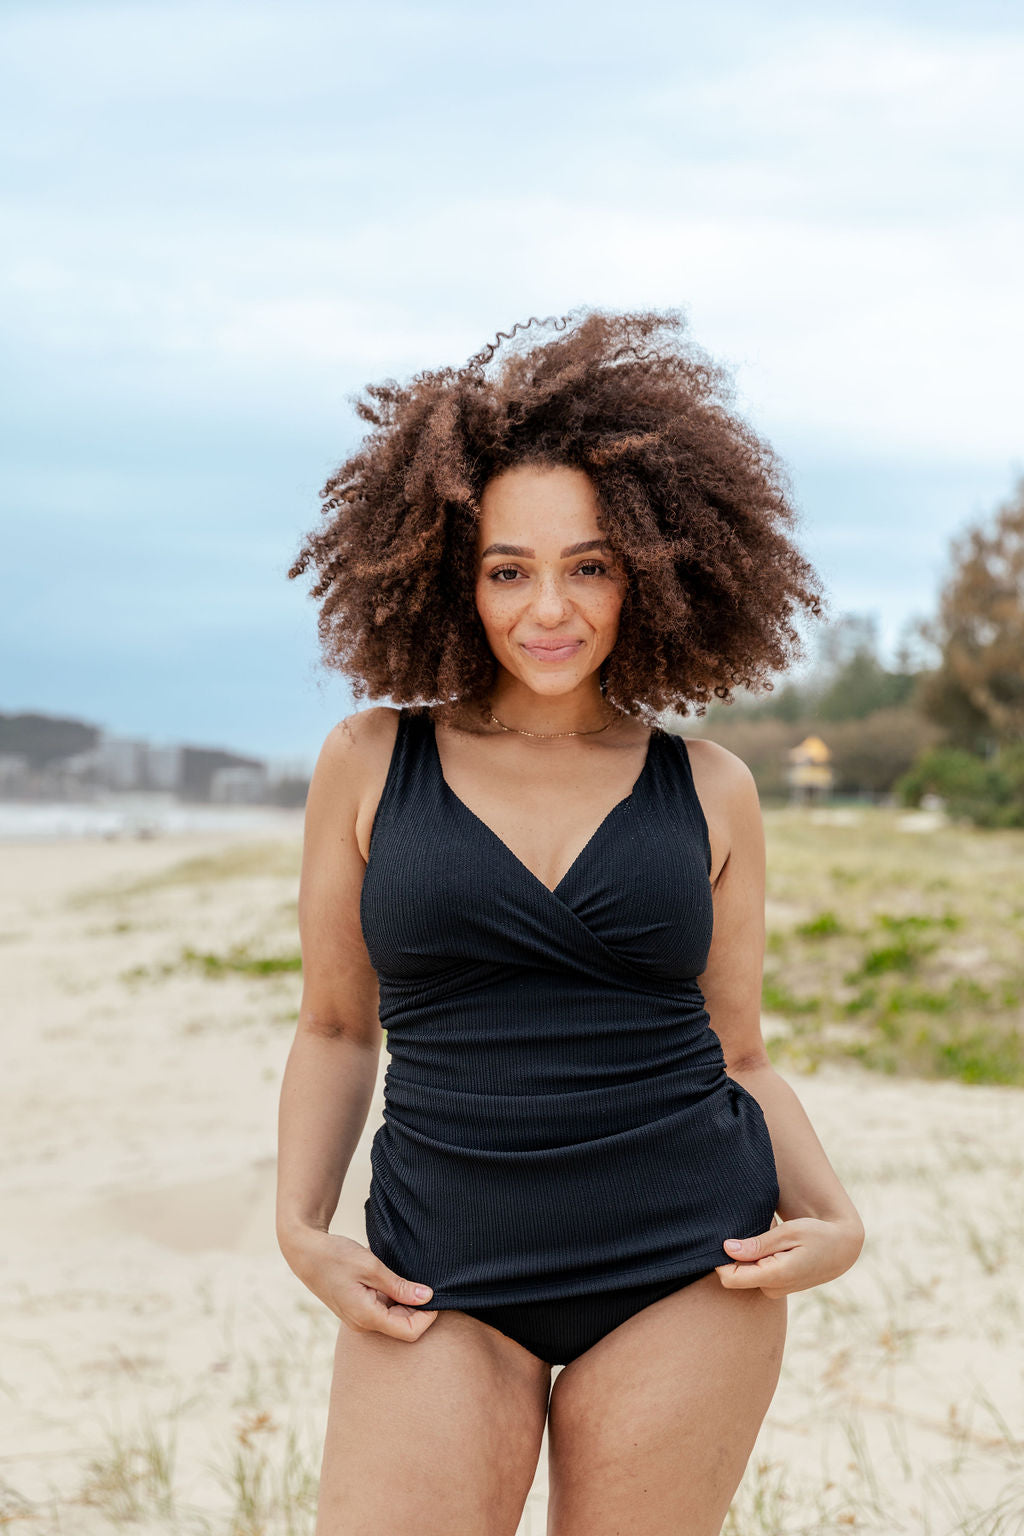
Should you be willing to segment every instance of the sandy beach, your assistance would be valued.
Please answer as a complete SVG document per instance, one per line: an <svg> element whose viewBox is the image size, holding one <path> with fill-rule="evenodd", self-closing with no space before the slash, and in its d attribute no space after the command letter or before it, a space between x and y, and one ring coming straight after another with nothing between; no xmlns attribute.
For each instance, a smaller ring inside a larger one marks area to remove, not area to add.
<svg viewBox="0 0 1024 1536"><path fill-rule="evenodd" d="M0 844L0 1001L3 1029L0 1309L0 1523L12 1531L87 1536L116 1529L236 1536L311 1532L337 1319L292 1276L277 1249L273 1226L277 1097L300 998L295 910L302 817L281 812L265 833L248 826L145 838L88 838ZM784 1373L726 1527L727 1536L848 1532L1021 1536L1024 1531L1024 1205L1024 1089L902 1079L833 1064L804 1075L785 1070L867 1225L867 1245L855 1269L831 1284L791 1296ZM382 1110L379 1091L346 1183L334 1229L365 1242L362 1207L370 1179L368 1149ZM519 1536L544 1536L546 1440Z"/></svg>

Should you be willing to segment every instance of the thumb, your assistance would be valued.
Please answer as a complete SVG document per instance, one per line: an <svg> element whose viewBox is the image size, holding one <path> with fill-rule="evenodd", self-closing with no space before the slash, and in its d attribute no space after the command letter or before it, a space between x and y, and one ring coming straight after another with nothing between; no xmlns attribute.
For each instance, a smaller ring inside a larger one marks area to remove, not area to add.
<svg viewBox="0 0 1024 1536"><path fill-rule="evenodd" d="M774 1252L782 1246L788 1246L788 1239L781 1239L781 1227L774 1227L768 1231L741 1239L731 1238L724 1241L723 1246L733 1259L745 1261L755 1261L761 1257Z"/></svg>
<svg viewBox="0 0 1024 1536"><path fill-rule="evenodd" d="M384 1265L380 1265L378 1271L380 1278L376 1281L377 1287L397 1303L412 1306L421 1306L431 1298L433 1293L432 1288L428 1285L406 1279L392 1271Z"/></svg>

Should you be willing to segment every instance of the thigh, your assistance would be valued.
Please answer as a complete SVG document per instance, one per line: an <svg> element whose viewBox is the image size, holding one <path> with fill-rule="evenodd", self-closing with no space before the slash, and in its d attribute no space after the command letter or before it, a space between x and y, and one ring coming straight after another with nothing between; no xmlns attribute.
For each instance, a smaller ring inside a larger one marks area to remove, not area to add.
<svg viewBox="0 0 1024 1536"><path fill-rule="evenodd" d="M555 1379L549 1403L549 1536L718 1536L778 1382L786 1334L787 1300L767 1298L761 1290L729 1291L714 1272L638 1311L566 1366Z"/></svg>
<svg viewBox="0 0 1024 1536"><path fill-rule="evenodd" d="M339 1325L323 1458L315 1536L494 1536L514 1536L536 1470L545 1423L551 1369L512 1340L458 1310L442 1310L418 1340L406 1341Z"/></svg>

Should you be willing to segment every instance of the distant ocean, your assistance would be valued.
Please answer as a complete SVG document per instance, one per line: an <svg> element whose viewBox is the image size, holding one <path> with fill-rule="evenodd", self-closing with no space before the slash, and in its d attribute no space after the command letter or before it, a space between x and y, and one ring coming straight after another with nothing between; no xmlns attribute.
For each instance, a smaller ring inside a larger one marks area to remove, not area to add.
<svg viewBox="0 0 1024 1536"><path fill-rule="evenodd" d="M0 842L48 841L68 839L102 839L159 837L210 832L264 833L268 836L302 836L303 810L261 805L189 804L157 794L121 794L89 802L0 800Z"/></svg>

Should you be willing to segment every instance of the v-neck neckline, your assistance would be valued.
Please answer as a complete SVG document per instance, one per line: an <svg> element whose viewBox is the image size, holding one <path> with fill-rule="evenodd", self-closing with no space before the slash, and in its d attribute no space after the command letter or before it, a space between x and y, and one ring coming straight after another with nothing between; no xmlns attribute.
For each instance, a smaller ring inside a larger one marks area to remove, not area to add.
<svg viewBox="0 0 1024 1536"><path fill-rule="evenodd" d="M452 788L445 777L436 738L436 723L433 716L428 716L430 750L438 777L445 792L458 808L484 830L526 877L552 896L557 897L599 837L611 821L623 808L632 803L648 774L651 764L654 739L660 733L657 728L651 728L646 746L643 765L627 794L614 804L604 816L554 887L549 887L509 846Z"/></svg>

